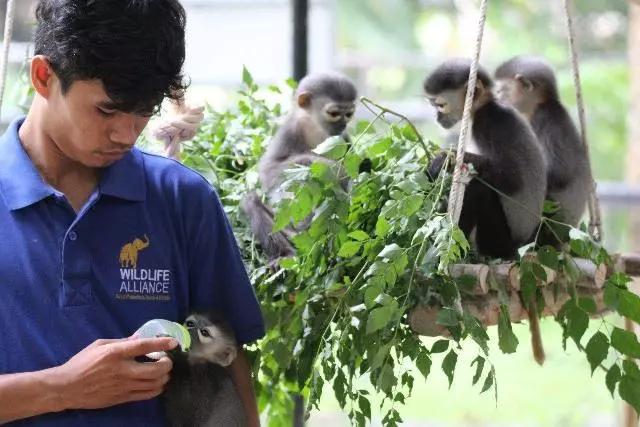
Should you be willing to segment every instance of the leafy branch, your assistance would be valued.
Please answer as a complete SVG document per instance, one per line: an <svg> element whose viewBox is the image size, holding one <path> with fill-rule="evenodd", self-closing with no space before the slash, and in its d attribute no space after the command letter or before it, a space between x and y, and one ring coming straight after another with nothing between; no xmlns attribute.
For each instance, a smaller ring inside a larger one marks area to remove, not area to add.
<svg viewBox="0 0 640 427"><path fill-rule="evenodd" d="M415 376L429 377L435 355L444 355L440 367L452 385L458 365L458 353L469 337L481 349L471 365L476 368L470 381L483 393L493 388L497 398L497 376L490 361L487 328L467 307L466 297L476 278L451 276L451 267L475 258L464 235L441 208L441 200L450 188L451 176L444 174L431 182L424 173L426 160L435 157L437 146L423 137L406 117L363 97L360 102L375 115L374 120L355 123L352 144L348 147L338 138L330 138L317 148L318 152L339 162L353 181L348 191L341 190L335 172L322 163L287 170L284 188L294 196L275 205L277 229L312 215L310 226L292 239L298 255L281 261L281 270L273 275L237 206L246 191L258 188L256 166L287 107L290 94L277 87L259 88L246 69L235 109L218 113L209 108L206 121L195 139L184 150L183 162L206 173L220 193L262 307L268 330L266 337L249 351L258 380L259 409L269 412L269 425L288 425L292 407L291 392L302 393L312 409L329 386L354 425L365 425L372 416L372 390L383 397L384 425L393 427L402 421L399 409L412 390ZM570 279L565 283L550 283L555 292L569 293L569 298L554 317L564 330L563 343L571 339L586 356L592 369L607 369L606 386L640 410L640 373L628 359L640 356L640 344L636 337L598 316L594 298L581 296L574 285L579 279L577 256L594 263L611 265L611 256L582 229L570 229L566 251L532 245L522 248L519 280L523 297L537 298L539 311L545 307L538 283L548 281L546 270ZM636 321L640 321L640 299L626 287L630 277L620 272L609 276L603 289L607 308ZM448 335L428 348L410 326L409 313L420 305L439 308L435 321ZM512 354L518 346L508 310L509 290L496 285L490 289L500 301L498 328L499 349ZM600 319L602 326L585 344L583 339L592 316ZM364 157L372 160L372 172L359 173L358 166ZM380 120L386 113L403 119L398 124Z"/></svg>

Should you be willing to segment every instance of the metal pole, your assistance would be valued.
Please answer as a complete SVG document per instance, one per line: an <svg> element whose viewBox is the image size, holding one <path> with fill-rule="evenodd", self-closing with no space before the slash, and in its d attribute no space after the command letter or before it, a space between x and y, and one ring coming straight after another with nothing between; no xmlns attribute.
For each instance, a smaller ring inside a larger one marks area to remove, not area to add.
<svg viewBox="0 0 640 427"><path fill-rule="evenodd" d="M298 83L308 72L308 28L309 0L292 0L293 18L293 38L292 42L293 50L293 79Z"/></svg>

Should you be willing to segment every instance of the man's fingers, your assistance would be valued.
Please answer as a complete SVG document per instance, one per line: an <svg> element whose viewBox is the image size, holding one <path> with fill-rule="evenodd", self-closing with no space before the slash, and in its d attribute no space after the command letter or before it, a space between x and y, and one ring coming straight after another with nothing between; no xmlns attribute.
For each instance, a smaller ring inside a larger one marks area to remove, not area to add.
<svg viewBox="0 0 640 427"><path fill-rule="evenodd" d="M104 345L116 343L121 342L126 340L126 338L121 338L117 339L97 339L87 347L93 347L104 346Z"/></svg>
<svg viewBox="0 0 640 427"><path fill-rule="evenodd" d="M168 357L164 357L154 362L140 363L136 362L132 362L130 366L131 368L131 377L137 380L155 380L163 377L169 374L173 365L171 361Z"/></svg>
<svg viewBox="0 0 640 427"><path fill-rule="evenodd" d="M123 356L132 358L154 352L167 351L176 347L178 343L174 338L164 337L158 338L144 338L132 340L128 339L120 340L123 342L112 343L112 351L117 352Z"/></svg>

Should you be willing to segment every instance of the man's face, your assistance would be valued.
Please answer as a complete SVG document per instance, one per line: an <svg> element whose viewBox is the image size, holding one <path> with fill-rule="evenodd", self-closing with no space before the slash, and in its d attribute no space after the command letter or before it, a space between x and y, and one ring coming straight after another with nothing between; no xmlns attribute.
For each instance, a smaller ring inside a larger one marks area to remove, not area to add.
<svg viewBox="0 0 640 427"><path fill-rule="evenodd" d="M47 100L50 114L47 123L47 131L62 156L88 167L104 167L122 158L133 146L150 119L150 115L146 116L130 113L124 113L114 110L101 82L96 80L77 81L72 84L66 94L62 94L59 80L55 77L52 81L51 93Z"/></svg>

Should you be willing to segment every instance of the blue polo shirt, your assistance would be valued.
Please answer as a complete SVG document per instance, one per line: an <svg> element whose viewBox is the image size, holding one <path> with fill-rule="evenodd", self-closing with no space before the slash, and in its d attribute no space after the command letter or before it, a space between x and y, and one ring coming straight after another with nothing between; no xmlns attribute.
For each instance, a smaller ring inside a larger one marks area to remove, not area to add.
<svg viewBox="0 0 640 427"><path fill-rule="evenodd" d="M249 280L230 226L216 192L202 176L175 161L134 149L119 161L105 169L97 189L77 216L62 194L43 182L19 141L18 130L24 118L12 122L0 141L0 337L0 374L40 370L62 364L96 339L127 337L146 321L157 317L180 322L193 308L212 308L222 310L233 327L240 343L248 343L264 336L264 325L258 302ZM159 398L97 410L55 413L7 424L54 427L164 426L164 418Z"/></svg>

